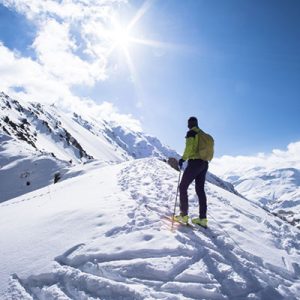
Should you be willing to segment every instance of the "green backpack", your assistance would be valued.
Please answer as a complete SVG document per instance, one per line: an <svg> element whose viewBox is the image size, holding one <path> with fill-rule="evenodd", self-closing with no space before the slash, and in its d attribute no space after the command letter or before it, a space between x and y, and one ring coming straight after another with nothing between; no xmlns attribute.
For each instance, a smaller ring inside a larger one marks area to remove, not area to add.
<svg viewBox="0 0 300 300"><path fill-rule="evenodd" d="M199 135L198 142L199 140L198 147L198 152L201 159L205 161L211 161L213 157L214 153L214 140L212 136L199 129Z"/></svg>

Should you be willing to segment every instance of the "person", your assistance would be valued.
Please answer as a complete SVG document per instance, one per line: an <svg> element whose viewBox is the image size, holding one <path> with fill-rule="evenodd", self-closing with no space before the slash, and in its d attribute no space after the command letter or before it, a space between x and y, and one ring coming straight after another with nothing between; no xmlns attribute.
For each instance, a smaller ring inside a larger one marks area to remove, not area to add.
<svg viewBox="0 0 300 300"><path fill-rule="evenodd" d="M174 220L180 222L187 224L189 219L188 212L188 188L195 179L195 187L199 202L199 217L192 219L192 223L206 228L208 223L207 218L207 199L204 187L208 165L208 160L211 160L213 155L213 140L211 136L203 132L198 126L198 121L196 117L190 117L188 120L188 126L189 130L186 135L186 144L183 156L179 161L179 168L182 169L184 161L188 160L187 166L184 172L179 186L180 200L180 215L174 216ZM210 143L206 141L210 139ZM202 150L206 153L204 155ZM203 146L201 151L201 145ZM202 149L206 147L207 149Z"/></svg>

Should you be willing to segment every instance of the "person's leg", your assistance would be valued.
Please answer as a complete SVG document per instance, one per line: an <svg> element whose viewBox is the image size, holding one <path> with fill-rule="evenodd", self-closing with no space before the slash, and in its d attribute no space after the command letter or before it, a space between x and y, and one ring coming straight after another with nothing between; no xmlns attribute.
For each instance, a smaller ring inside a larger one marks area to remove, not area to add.
<svg viewBox="0 0 300 300"><path fill-rule="evenodd" d="M207 199L206 194L204 188L207 170L208 170L208 162L204 161L201 161L201 166L199 166L200 173L196 176L195 181L195 185L196 193L198 197L199 205L199 215L200 219L206 218L207 216Z"/></svg>
<svg viewBox="0 0 300 300"><path fill-rule="evenodd" d="M184 172L179 186L180 198L180 210L182 215L187 215L188 213L188 195L187 191L189 186L195 178L197 175L197 168L196 170L194 163L193 165L193 161L189 161L188 164L188 165Z"/></svg>

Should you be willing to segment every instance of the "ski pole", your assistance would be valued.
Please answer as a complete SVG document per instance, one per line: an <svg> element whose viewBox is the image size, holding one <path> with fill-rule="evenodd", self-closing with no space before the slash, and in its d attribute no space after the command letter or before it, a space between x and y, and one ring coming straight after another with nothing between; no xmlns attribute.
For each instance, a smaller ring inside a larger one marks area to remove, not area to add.
<svg viewBox="0 0 300 300"><path fill-rule="evenodd" d="M179 188L181 173L181 168L180 168L178 180L176 195L175 200L174 209L172 219L172 228L173 230L174 218L176 212L177 200L178 196Z"/></svg>

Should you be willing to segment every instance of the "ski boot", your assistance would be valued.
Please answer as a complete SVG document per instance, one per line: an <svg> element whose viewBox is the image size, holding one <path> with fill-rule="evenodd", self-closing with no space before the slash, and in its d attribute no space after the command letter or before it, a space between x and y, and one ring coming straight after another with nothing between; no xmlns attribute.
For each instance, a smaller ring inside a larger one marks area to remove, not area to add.
<svg viewBox="0 0 300 300"><path fill-rule="evenodd" d="M192 223L198 225L202 227L207 228L207 224L208 222L207 218L194 218L193 220L192 218Z"/></svg>
<svg viewBox="0 0 300 300"><path fill-rule="evenodd" d="M177 222L187 225L188 224L189 216L187 215L180 214L175 216L174 215L173 219L176 223Z"/></svg>

